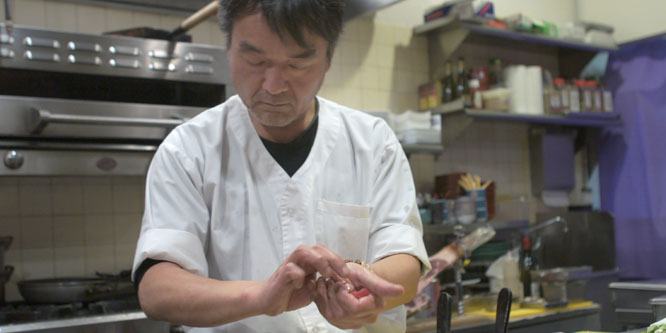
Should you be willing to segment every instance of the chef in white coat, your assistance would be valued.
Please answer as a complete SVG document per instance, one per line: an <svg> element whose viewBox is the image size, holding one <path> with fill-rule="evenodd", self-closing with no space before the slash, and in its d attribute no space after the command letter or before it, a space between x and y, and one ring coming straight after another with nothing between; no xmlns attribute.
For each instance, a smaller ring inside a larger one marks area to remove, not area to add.
<svg viewBox="0 0 666 333"><path fill-rule="evenodd" d="M191 332L333 332L350 329L377 332L405 331L405 311L402 305L413 298L419 277L429 269L410 167L396 137L384 121L316 96L329 67L342 26L344 0L222 0L220 16L228 39L228 55L233 83L239 94L174 129L158 149L147 175L145 211L134 262L134 274L141 305L149 317L186 325Z"/></svg>

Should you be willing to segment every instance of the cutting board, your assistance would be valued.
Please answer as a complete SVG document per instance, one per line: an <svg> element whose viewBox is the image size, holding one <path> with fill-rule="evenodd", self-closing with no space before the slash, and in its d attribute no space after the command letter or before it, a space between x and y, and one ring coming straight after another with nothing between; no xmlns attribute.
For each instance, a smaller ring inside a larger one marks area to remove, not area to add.
<svg viewBox="0 0 666 333"><path fill-rule="evenodd" d="M451 328L454 329L458 327L471 325L476 324L490 324L494 323L494 319L490 319L486 316L475 314L465 314L461 316L454 315L451 320ZM427 318L419 320L410 323L408 326L407 332L419 332L432 330L436 330L436 321L431 318Z"/></svg>

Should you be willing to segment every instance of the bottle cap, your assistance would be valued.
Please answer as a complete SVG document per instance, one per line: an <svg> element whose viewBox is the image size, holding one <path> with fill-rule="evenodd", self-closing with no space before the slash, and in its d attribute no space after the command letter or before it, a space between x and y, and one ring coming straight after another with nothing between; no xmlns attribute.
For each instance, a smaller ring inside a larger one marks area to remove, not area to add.
<svg viewBox="0 0 666 333"><path fill-rule="evenodd" d="M523 248L525 250L531 250L531 241L529 237L525 236L522 240Z"/></svg>

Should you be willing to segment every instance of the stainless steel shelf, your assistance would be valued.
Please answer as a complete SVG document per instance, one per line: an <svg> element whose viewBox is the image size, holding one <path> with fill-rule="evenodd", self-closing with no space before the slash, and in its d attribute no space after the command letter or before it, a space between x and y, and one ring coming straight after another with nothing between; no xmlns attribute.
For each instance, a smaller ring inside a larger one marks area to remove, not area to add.
<svg viewBox="0 0 666 333"><path fill-rule="evenodd" d="M431 154L441 154L444 149L442 145L432 144L402 144L403 149L406 154L416 153Z"/></svg>
<svg viewBox="0 0 666 333"><path fill-rule="evenodd" d="M618 47L610 47L581 42L546 36L493 27L482 25L482 21L474 20L460 20L453 18L444 18L427 22L420 26L414 27L413 34L423 34L437 30L464 29L478 34L489 35L500 38L554 46L562 48L585 51L600 52L615 51Z"/></svg>
<svg viewBox="0 0 666 333"><path fill-rule="evenodd" d="M582 127L582 128L615 126L621 124L619 113L595 113L583 112L569 113L565 115L555 115L547 114L541 115L519 114L502 111L464 108L462 100L456 100L449 103L441 104L429 111L433 114L440 114L442 118L442 134L443 144L446 145L453 141L471 124L478 120L513 122L535 124L547 126Z"/></svg>

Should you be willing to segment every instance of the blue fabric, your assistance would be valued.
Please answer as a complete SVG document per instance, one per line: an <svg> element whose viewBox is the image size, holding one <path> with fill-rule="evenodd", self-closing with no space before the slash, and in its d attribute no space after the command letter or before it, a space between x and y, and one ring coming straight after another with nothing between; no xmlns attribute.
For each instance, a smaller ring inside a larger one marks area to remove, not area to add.
<svg viewBox="0 0 666 333"><path fill-rule="evenodd" d="M611 54L607 69L606 84L614 94L615 111L621 114L623 124L615 128L605 128L601 137L599 170L600 174L602 208L614 214L617 258L621 278L666 278L666 39L658 37L624 46L617 52Z"/></svg>

